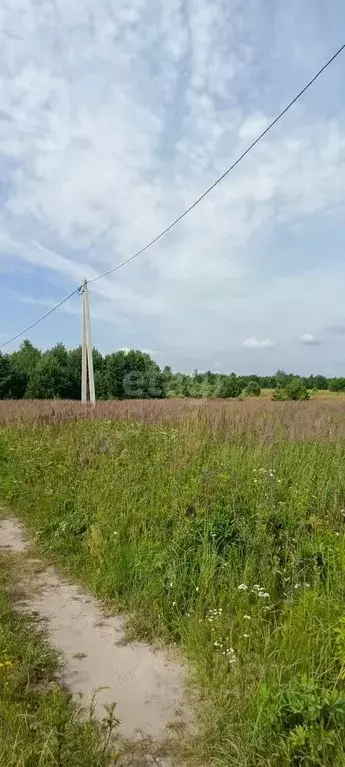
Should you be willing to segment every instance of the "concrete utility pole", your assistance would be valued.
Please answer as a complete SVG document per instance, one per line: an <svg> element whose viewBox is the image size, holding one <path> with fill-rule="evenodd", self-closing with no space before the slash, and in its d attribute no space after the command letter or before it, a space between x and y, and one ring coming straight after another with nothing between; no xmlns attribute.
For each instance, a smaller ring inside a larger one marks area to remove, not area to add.
<svg viewBox="0 0 345 767"><path fill-rule="evenodd" d="M83 403L88 402L88 392L89 394L89 399L92 404L95 404L95 394L94 375L92 349L90 315L88 291L87 281L84 277L82 289L82 314L83 328L82 351L82 370L81 393L81 398Z"/></svg>

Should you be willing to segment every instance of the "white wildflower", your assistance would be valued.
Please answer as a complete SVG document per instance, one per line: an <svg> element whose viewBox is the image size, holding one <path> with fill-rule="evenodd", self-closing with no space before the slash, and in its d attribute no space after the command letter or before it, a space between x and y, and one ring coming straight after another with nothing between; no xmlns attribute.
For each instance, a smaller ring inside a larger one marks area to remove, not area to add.
<svg viewBox="0 0 345 767"><path fill-rule="evenodd" d="M246 591L248 590L248 586L246 584L242 583L237 587L237 590L242 591Z"/></svg>
<svg viewBox="0 0 345 767"><path fill-rule="evenodd" d="M249 638L250 635L248 633L244 633L243 636L245 638Z"/></svg>
<svg viewBox="0 0 345 767"><path fill-rule="evenodd" d="M243 616L245 620L250 620L252 619L250 615L246 614Z"/></svg>
<svg viewBox="0 0 345 767"><path fill-rule="evenodd" d="M269 596L270 596L268 592L267 592L262 591L258 592L258 597L261 598L269 598Z"/></svg>

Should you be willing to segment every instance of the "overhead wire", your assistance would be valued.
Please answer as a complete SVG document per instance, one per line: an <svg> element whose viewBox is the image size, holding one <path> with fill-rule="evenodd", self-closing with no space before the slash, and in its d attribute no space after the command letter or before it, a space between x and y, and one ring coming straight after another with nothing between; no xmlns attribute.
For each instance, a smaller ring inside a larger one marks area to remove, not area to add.
<svg viewBox="0 0 345 767"><path fill-rule="evenodd" d="M87 281L89 285L113 274L143 254L169 232L181 221L214 189L226 178L264 137L283 117L291 108L308 90L322 74L335 60L345 49L345 42L326 62L299 92L275 118L269 124L229 167L183 212L167 227L133 255L121 262L113 268ZM66 297L33 323L0 345L0 350L24 335L48 317L82 289L82 285L80 285Z"/></svg>
<svg viewBox="0 0 345 767"><path fill-rule="evenodd" d="M259 135L224 173L220 176L181 214L167 227L136 253L113 268L102 274L88 281L89 284L97 281L114 273L144 253L170 231L182 220L231 172L260 141L278 122L313 84L327 68L345 49L344 43L336 52L322 67L299 93L289 103L266 128Z"/></svg>
<svg viewBox="0 0 345 767"><path fill-rule="evenodd" d="M81 291L82 285L80 285L67 296L42 316L30 325L0 345L0 350L9 344L13 342L18 339L26 333L32 329L58 309L77 293Z"/></svg>

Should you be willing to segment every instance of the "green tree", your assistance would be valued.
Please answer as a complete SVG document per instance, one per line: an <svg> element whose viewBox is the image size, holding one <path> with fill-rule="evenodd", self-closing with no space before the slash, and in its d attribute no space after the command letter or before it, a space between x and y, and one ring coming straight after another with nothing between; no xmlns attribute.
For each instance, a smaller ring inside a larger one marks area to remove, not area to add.
<svg viewBox="0 0 345 767"><path fill-rule="evenodd" d="M65 346L62 342L58 342L58 343L44 354L48 355L57 362L59 366L67 368L68 362L68 352Z"/></svg>
<svg viewBox="0 0 345 767"><path fill-rule="evenodd" d="M320 375L312 375L308 378L304 380L305 385L308 389L321 390L327 390L329 385L328 379L324 376L319 374Z"/></svg>
<svg viewBox="0 0 345 767"><path fill-rule="evenodd" d="M68 385L66 395L67 399L77 400L81 400L81 375L82 353L82 349L81 346L68 351L67 366L67 377Z"/></svg>
<svg viewBox="0 0 345 767"><path fill-rule="evenodd" d="M208 379L204 378L204 379L201 385L200 392L202 398L212 398L216 396L215 391L215 385L211 383Z"/></svg>
<svg viewBox="0 0 345 767"><path fill-rule="evenodd" d="M183 397L187 397L187 398L191 396L191 383L190 379L188 375L184 374L182 377L181 382L181 394Z"/></svg>
<svg viewBox="0 0 345 767"><path fill-rule="evenodd" d="M108 399L108 394L106 381L105 376L102 370L96 369L94 373L95 389L96 400L104 400Z"/></svg>
<svg viewBox="0 0 345 767"><path fill-rule="evenodd" d="M284 371L280 369L278 369L276 373L276 385L278 386L285 387L291 382L294 377L293 374L289 374Z"/></svg>
<svg viewBox="0 0 345 767"><path fill-rule="evenodd" d="M117 352L109 355L105 358L105 381L108 394L111 397L120 399L143 398L161 398L166 396L166 385L164 377L158 365L150 356L150 355L139 350L133 350L127 351L121 350Z"/></svg>
<svg viewBox="0 0 345 767"><path fill-rule="evenodd" d="M0 399L5 399L9 398L10 387L11 369L10 361L8 355L3 355L0 351Z"/></svg>
<svg viewBox="0 0 345 767"><path fill-rule="evenodd" d="M28 379L30 375L36 367L42 356L42 352L38 349L26 338L21 344L19 350L11 354L11 364L13 368L25 374Z"/></svg>
<svg viewBox="0 0 345 767"><path fill-rule="evenodd" d="M190 396L193 398L200 398L204 395L202 393L203 382L198 380L194 375L192 376L190 383Z"/></svg>
<svg viewBox="0 0 345 767"><path fill-rule="evenodd" d="M21 399L24 397L26 390L28 378L26 374L13 366L11 356L9 355L3 355L0 351L0 399Z"/></svg>
<svg viewBox="0 0 345 767"><path fill-rule="evenodd" d="M336 378L330 379L329 386L329 390L332 392L340 392L345 390L345 378L340 377Z"/></svg>
<svg viewBox="0 0 345 767"><path fill-rule="evenodd" d="M215 396L222 398L237 398L241 393L242 389L242 385L240 380L234 374L228 375L221 375L215 391Z"/></svg>
<svg viewBox="0 0 345 767"><path fill-rule="evenodd" d="M30 377L27 392L27 396L34 399L44 399L65 398L68 391L68 386L67 367L60 365L55 355L47 353L41 359Z"/></svg>

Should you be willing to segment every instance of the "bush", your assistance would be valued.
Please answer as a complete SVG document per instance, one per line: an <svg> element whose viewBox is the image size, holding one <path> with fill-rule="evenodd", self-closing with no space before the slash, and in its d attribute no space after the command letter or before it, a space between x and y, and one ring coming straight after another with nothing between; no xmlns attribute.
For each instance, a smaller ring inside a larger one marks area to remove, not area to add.
<svg viewBox="0 0 345 767"><path fill-rule="evenodd" d="M227 375L222 375L219 380L217 387L215 389L215 396L219 398L236 398L240 396L242 388L240 380L236 376L232 375L226 376Z"/></svg>
<svg viewBox="0 0 345 767"><path fill-rule="evenodd" d="M284 387L279 386L274 392L272 398L275 401L287 401L285 400L295 401L310 400L310 395L308 390L303 383L301 379L295 378Z"/></svg>
<svg viewBox="0 0 345 767"><path fill-rule="evenodd" d="M248 383L246 387L244 388L243 393L246 396L260 396L261 392L261 388L259 383L257 381L253 380Z"/></svg>
<svg viewBox="0 0 345 767"><path fill-rule="evenodd" d="M300 379L295 378L287 385L286 389L287 395L287 399L292 400L308 400L310 397L308 390Z"/></svg>
<svg viewBox="0 0 345 767"><path fill-rule="evenodd" d="M281 386L278 386L274 391L272 396L272 400L275 401L286 401L288 398L287 392L285 388Z"/></svg>

